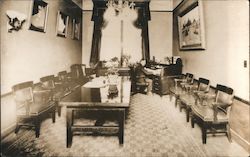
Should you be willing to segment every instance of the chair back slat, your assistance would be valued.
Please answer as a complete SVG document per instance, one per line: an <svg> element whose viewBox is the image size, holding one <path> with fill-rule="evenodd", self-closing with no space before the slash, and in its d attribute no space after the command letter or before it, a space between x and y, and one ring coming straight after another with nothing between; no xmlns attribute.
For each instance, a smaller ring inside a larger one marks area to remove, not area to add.
<svg viewBox="0 0 250 157"><path fill-rule="evenodd" d="M55 79L54 75L51 75L47 76L40 78L41 84L42 82L42 87L46 88L47 89L54 89L55 87L55 80L53 79Z"/></svg>
<svg viewBox="0 0 250 157"><path fill-rule="evenodd" d="M27 81L29 82L25 82L17 84L12 87L12 92L14 96L14 97L17 107L25 103L33 101L33 81Z"/></svg>
<svg viewBox="0 0 250 157"><path fill-rule="evenodd" d="M216 98L216 102L221 103L222 103L226 104L231 105L234 95L233 94L233 89L229 87L222 85L218 84L216 88L217 90Z"/></svg>
<svg viewBox="0 0 250 157"><path fill-rule="evenodd" d="M209 87L209 80L208 80L204 78L199 78L198 89L200 91L208 91Z"/></svg>
<svg viewBox="0 0 250 157"><path fill-rule="evenodd" d="M83 68L81 67L84 67L80 64L73 64L75 65L71 65L71 69L72 77L76 79L83 78L84 75L85 77L85 68L83 73Z"/></svg>
<svg viewBox="0 0 250 157"><path fill-rule="evenodd" d="M67 75L68 75L66 71L62 71L58 73L58 77L60 81L67 81Z"/></svg>
<svg viewBox="0 0 250 157"><path fill-rule="evenodd" d="M186 79L187 83L192 83L193 81L193 74L189 73L186 73Z"/></svg>

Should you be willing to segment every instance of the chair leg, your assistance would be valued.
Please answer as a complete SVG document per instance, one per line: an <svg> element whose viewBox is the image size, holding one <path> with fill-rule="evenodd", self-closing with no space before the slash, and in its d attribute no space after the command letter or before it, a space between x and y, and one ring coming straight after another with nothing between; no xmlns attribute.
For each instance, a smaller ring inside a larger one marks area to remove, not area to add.
<svg viewBox="0 0 250 157"><path fill-rule="evenodd" d="M35 119L35 130L36 138L38 138L40 134L40 119L38 115Z"/></svg>
<svg viewBox="0 0 250 157"><path fill-rule="evenodd" d="M194 124L196 123L194 123L195 119L194 121L194 116L192 116L191 119L191 124L192 128L194 128Z"/></svg>
<svg viewBox="0 0 250 157"><path fill-rule="evenodd" d="M56 114L55 110L57 109L54 107L52 109L52 114L51 112L52 116L52 122L55 123L56 117L55 113Z"/></svg>
<svg viewBox="0 0 250 157"><path fill-rule="evenodd" d="M182 111L183 105L181 101L178 99L179 109L181 113Z"/></svg>
<svg viewBox="0 0 250 157"><path fill-rule="evenodd" d="M186 111L186 118L187 122L189 122L190 110L187 106Z"/></svg>
<svg viewBox="0 0 250 157"><path fill-rule="evenodd" d="M17 134L20 128L20 126L18 124L17 122L15 130L15 134Z"/></svg>
<svg viewBox="0 0 250 157"><path fill-rule="evenodd" d="M15 135L16 134L17 134L20 128L20 125L18 124L20 120L17 116L16 121Z"/></svg>
<svg viewBox="0 0 250 157"><path fill-rule="evenodd" d="M57 106L58 116L61 117L61 105L60 107L57 101Z"/></svg>
<svg viewBox="0 0 250 157"><path fill-rule="evenodd" d="M203 144L206 144L207 132L207 123L205 122L203 122L202 129L202 140Z"/></svg>
<svg viewBox="0 0 250 157"><path fill-rule="evenodd" d="M230 143L232 142L230 129L230 125L229 122L226 126L227 132L227 136Z"/></svg>
<svg viewBox="0 0 250 157"><path fill-rule="evenodd" d="M177 107L178 101L178 97L176 95L175 100L175 107Z"/></svg>
<svg viewBox="0 0 250 157"><path fill-rule="evenodd" d="M172 97L173 97L171 93L169 96L170 103L171 101L172 103Z"/></svg>

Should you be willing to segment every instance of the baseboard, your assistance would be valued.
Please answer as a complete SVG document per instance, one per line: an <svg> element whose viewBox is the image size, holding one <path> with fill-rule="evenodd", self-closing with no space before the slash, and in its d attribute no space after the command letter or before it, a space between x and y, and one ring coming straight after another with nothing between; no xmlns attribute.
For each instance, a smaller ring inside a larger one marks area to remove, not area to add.
<svg viewBox="0 0 250 157"><path fill-rule="evenodd" d="M15 128L15 126L17 125L13 124L11 126L3 130L1 130L1 141L3 139L11 133L14 132Z"/></svg>
<svg viewBox="0 0 250 157"><path fill-rule="evenodd" d="M231 129L230 129L232 137L233 140L240 145L250 154L250 143L244 139L237 133L233 130Z"/></svg>

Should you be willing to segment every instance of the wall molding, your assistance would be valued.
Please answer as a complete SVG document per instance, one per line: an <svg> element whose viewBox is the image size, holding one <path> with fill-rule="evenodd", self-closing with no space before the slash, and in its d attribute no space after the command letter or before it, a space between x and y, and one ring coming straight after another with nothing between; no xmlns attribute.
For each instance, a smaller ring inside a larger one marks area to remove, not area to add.
<svg viewBox="0 0 250 157"><path fill-rule="evenodd" d="M235 95L234 98L239 101L245 104L250 106L250 101L243 99L238 96ZM214 91L216 88L216 87L211 85L210 84L210 89L211 87ZM194 81L198 82L197 78L196 80L195 78Z"/></svg>
<svg viewBox="0 0 250 157"><path fill-rule="evenodd" d="M12 94L12 92L6 92L8 93L1 94L1 98L3 98Z"/></svg>
<svg viewBox="0 0 250 157"><path fill-rule="evenodd" d="M16 124L13 124L7 128L3 130L1 130L1 141L3 139L11 133L14 132Z"/></svg>
<svg viewBox="0 0 250 157"><path fill-rule="evenodd" d="M232 129L230 129L233 141L234 139L235 141L235 142L242 146L249 154L250 152L250 143L243 138Z"/></svg>

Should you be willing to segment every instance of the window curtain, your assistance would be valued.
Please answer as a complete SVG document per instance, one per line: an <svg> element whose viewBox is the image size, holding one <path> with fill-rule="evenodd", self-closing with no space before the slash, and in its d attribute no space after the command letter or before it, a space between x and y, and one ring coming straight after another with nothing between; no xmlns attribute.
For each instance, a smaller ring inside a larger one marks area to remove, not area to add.
<svg viewBox="0 0 250 157"><path fill-rule="evenodd" d="M105 11L106 7L106 1L103 1L93 0L94 7L93 8L92 21L94 21L94 28L92 42L91 52L90 65L94 65L98 63L100 59L100 53L102 33L102 29L104 24L103 15ZM144 59L148 62L150 58L149 46L148 31L148 22L150 19L150 17L149 2L135 2L135 6L138 10L138 18L136 22L134 23L135 27L139 28L141 29L142 45L142 59Z"/></svg>
<svg viewBox="0 0 250 157"><path fill-rule="evenodd" d="M91 52L90 61L90 65L94 65L98 62L100 58L100 54L101 40L102 34L101 30L103 26L103 14L105 10L105 5L106 3L99 1L100 2L96 1L93 0L93 5L94 3L92 17L92 21L94 21L94 26L92 42Z"/></svg>

